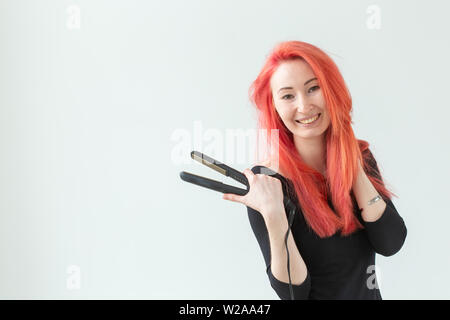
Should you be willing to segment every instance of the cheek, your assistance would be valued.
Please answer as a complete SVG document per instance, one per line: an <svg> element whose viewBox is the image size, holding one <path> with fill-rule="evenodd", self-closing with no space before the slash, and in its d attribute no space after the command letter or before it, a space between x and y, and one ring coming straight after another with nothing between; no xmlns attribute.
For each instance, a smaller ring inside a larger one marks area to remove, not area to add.
<svg viewBox="0 0 450 320"><path fill-rule="evenodd" d="M283 108L281 108L277 110L277 112L280 118L285 122L290 120L291 116L287 110Z"/></svg>
<svg viewBox="0 0 450 320"><path fill-rule="evenodd" d="M331 122L331 120L328 113L326 112L325 111L325 116L323 120L324 123L327 127Z"/></svg>

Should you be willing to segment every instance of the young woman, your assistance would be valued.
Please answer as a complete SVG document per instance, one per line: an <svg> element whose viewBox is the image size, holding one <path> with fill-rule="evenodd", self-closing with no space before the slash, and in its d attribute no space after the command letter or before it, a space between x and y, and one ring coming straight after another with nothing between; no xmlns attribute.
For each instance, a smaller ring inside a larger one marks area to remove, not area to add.
<svg viewBox="0 0 450 320"><path fill-rule="evenodd" d="M263 68L251 87L251 99L259 111L259 129L279 129L279 147L277 168L273 159L243 171L249 181L250 191L244 196L224 194L223 198L246 205L251 226L262 251L270 284L281 299L381 299L375 273L375 253L388 257L399 251L405 241L407 229L391 200L393 193L386 188L374 157L368 147L368 142L356 139L351 126L352 100L343 78L333 60L320 49L308 43L297 41L289 41L278 44L269 56ZM297 207L292 226L286 243L285 239L288 229L288 216L283 203L283 196L288 196ZM272 143L268 136L267 143Z"/></svg>

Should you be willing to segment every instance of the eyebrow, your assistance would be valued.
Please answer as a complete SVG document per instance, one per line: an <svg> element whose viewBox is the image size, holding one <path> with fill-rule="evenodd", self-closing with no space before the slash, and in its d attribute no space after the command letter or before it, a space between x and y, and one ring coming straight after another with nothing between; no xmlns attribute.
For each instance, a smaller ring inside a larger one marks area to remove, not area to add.
<svg viewBox="0 0 450 320"><path fill-rule="evenodd" d="M304 87L305 86L310 82L314 80L317 80L317 78L313 78L308 80L304 83ZM281 90L288 89L293 89L293 87L285 87L281 88L277 91L280 92Z"/></svg>

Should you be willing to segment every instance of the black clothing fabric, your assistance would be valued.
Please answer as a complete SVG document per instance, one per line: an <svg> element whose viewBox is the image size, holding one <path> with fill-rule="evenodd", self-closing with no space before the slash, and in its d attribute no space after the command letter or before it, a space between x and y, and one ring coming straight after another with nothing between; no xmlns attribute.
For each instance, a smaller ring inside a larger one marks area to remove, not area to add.
<svg viewBox="0 0 450 320"><path fill-rule="evenodd" d="M297 209L291 230L296 245L307 267L307 276L304 282L299 285L292 284L295 300L338 300L342 299L351 300L382 300L380 292L376 285L375 262L375 252L384 256L390 256L398 252L403 245L407 234L407 229L404 222L391 200L382 198L388 205L380 218L372 222L366 222L362 219L360 210L355 200L354 212L365 229L360 229L347 237L342 237L339 231L330 237L322 239L311 229L307 225L296 196L288 195L296 205ZM270 284L281 300L290 300L289 283L278 280L271 272L270 242L265 222L261 213L247 206L249 221L263 255ZM272 176L280 179L283 186L283 193L287 195L286 184L292 185L292 181L264 166L257 165L251 169L254 174L270 172ZM375 173L380 175L374 158L372 162ZM334 209L332 204L329 200L330 208Z"/></svg>

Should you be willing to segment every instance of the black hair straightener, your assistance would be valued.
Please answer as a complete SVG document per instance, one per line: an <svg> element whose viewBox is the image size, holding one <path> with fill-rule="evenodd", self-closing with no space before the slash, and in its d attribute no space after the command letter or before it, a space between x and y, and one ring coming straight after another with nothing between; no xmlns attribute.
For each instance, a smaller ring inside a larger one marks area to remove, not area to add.
<svg viewBox="0 0 450 320"><path fill-rule="evenodd" d="M222 182L210 179L190 173L184 171L180 172L180 176L182 180L213 190L218 191L224 193L230 193L240 195L244 195L248 193L249 189L249 185L248 180L244 174L204 154L197 151L191 151L191 158L201 163L226 176L228 176L246 186L246 189L239 188L229 185L222 183Z"/></svg>
<svg viewBox="0 0 450 320"><path fill-rule="evenodd" d="M249 185L247 177L243 173L224 164L198 151L191 151L191 158L201 163L226 176L230 177L246 186L246 189L239 188L225 184L219 181L214 180L183 171L179 173L182 180L213 190L224 193L230 193L240 195L244 195L248 193L249 189ZM285 196L283 201L285 206L291 206L289 197Z"/></svg>
<svg viewBox="0 0 450 320"><path fill-rule="evenodd" d="M184 181L213 190L224 193L230 193L240 195L242 196L248 193L250 188L247 177L242 173L198 151L191 151L191 158L211 168L216 171L237 181L246 186L246 189L239 188L225 184L219 181L213 180L184 171L180 172L180 178ZM291 228L295 214L295 206L286 195L283 200L285 208L289 213L288 222L289 226L285 237L285 241L287 253L287 261L289 280L291 299L294 300L293 292L290 275L289 260L289 253L287 247L287 242L288 234Z"/></svg>

